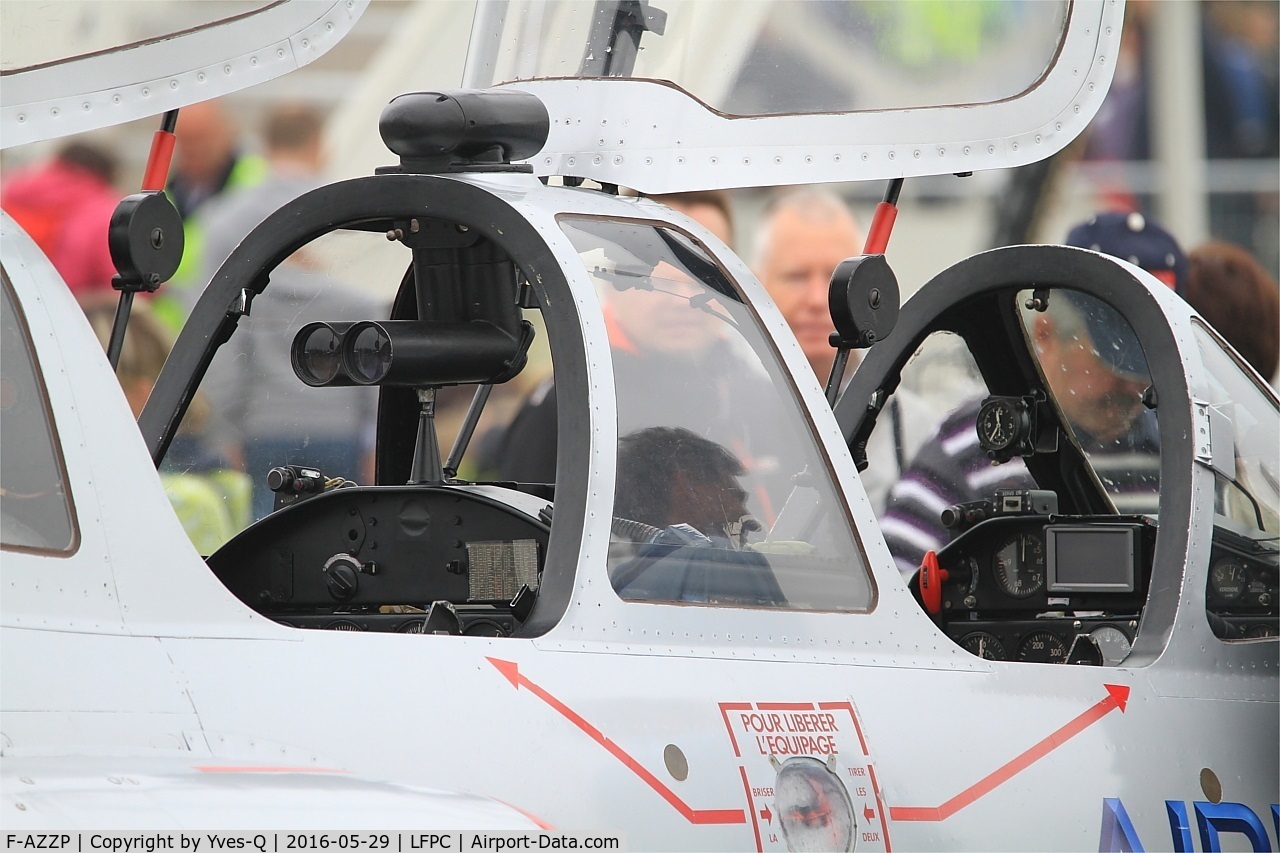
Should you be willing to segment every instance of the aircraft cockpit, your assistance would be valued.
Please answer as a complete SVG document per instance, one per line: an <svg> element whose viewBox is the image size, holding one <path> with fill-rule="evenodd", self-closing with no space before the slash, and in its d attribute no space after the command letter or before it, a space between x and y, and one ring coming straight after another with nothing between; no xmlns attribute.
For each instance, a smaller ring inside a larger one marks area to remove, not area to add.
<svg viewBox="0 0 1280 853"><path fill-rule="evenodd" d="M932 400L939 426L894 487L881 523L892 553L921 606L959 647L988 660L1132 666L1135 643L1152 622L1151 608L1176 591L1183 563L1165 565L1166 555L1186 547L1185 521L1191 515L1189 474L1212 470L1213 518L1209 571L1197 603L1213 634L1225 642L1276 636L1277 629L1277 506L1274 416L1275 402L1204 325L1195 325L1195 347L1205 361L1212 391L1187 407L1185 379L1166 369L1174 353L1149 324L1119 279L1129 273L1090 253L1065 247L1017 247L985 253L942 274L904 309L896 338L872 350L836 409L852 448L864 447L879 415L894 397ZM1196 453L1184 438L1193 427L1202 437ZM1204 449L1215 435L1216 456Z"/></svg>
<svg viewBox="0 0 1280 853"><path fill-rule="evenodd" d="M608 581L622 601L818 611L867 611L876 599L845 502L771 333L746 288L759 286L699 225L647 200L569 189L553 194L509 160L520 153L520 134L537 135L537 101L518 92L409 95L392 103L384 115L382 132L402 163L377 175L323 188L286 205L243 240L200 299L142 420L163 470L191 476L210 445L242 464L252 480L252 522L206 556L217 577L256 611L292 627L501 636L545 631L583 568L575 552L597 524L606 539ZM453 128L422 130L456 103L473 112L495 99L533 112L533 129L506 116L494 159L485 145L427 157L421 140ZM489 447L473 439L495 389L518 377L529 360L552 364L552 377ZM167 404L177 413L204 394L212 411L198 433L180 417L148 423ZM378 274L401 280L381 318L368 295ZM462 182L447 176L452 156L474 168L481 150L482 178ZM259 413L253 437L219 424L233 412L243 424L249 410ZM467 400L465 417L447 422L440 404L446 395ZM612 480L613 510L597 497ZM195 335L222 346L187 347Z"/></svg>

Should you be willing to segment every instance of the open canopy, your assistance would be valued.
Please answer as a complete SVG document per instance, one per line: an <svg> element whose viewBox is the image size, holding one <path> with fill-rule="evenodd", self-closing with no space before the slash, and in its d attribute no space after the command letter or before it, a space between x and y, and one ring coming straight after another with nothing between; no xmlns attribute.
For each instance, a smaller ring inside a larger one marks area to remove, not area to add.
<svg viewBox="0 0 1280 853"><path fill-rule="evenodd" d="M468 57L467 86L508 84L538 95L552 117L550 140L532 163L538 173L582 176L652 192L916 176L1020 165L1052 155L1076 137L1094 115L1109 85L1120 36L1122 4L1097 0L1046 2L903 3L850 0L731 2L724 0L607 0L599 2L509 0L479 5Z"/></svg>

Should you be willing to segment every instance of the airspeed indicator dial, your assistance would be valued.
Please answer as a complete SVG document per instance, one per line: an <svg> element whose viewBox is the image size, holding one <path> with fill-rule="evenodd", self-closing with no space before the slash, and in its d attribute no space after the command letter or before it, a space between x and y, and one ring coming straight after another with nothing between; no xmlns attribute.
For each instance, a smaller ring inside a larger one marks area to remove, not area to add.
<svg viewBox="0 0 1280 853"><path fill-rule="evenodd" d="M1053 632L1046 630L1039 630L1029 633L1020 645L1017 654L1017 660L1026 662L1049 663L1063 663L1067 660L1068 648L1061 638Z"/></svg>

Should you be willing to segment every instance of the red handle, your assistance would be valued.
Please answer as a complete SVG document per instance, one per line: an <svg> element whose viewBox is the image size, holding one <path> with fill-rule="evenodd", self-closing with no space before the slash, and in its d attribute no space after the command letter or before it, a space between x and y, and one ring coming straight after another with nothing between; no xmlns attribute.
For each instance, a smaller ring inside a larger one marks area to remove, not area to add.
<svg viewBox="0 0 1280 853"><path fill-rule="evenodd" d="M919 571L919 578L918 583L922 602L927 612L933 615L939 614L942 609L942 585L951 576L948 571L940 567L936 553L931 550L925 553Z"/></svg>
<svg viewBox="0 0 1280 853"><path fill-rule="evenodd" d="M876 207L868 233L864 249L864 255L885 254L897 213L896 205L887 201L881 201Z"/></svg>
<svg viewBox="0 0 1280 853"><path fill-rule="evenodd" d="M167 181L171 160L175 145L176 137L174 133L163 130L157 130L154 135L142 184L142 191L158 191L163 190Z"/></svg>

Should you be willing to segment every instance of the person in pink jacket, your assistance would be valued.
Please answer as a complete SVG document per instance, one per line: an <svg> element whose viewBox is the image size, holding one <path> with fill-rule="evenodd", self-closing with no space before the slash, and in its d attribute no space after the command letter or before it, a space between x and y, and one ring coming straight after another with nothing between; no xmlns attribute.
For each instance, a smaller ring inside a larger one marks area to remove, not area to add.
<svg viewBox="0 0 1280 853"><path fill-rule="evenodd" d="M108 248L108 227L111 216L122 195L113 185L117 161L112 154L95 145L74 141L64 147L50 160L17 172L0 186L0 205L36 241L77 297L99 291L111 292L111 277L116 273Z"/></svg>

